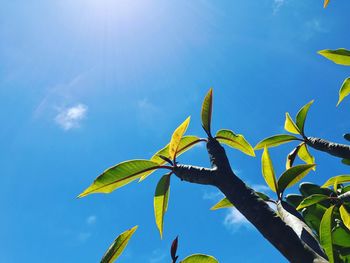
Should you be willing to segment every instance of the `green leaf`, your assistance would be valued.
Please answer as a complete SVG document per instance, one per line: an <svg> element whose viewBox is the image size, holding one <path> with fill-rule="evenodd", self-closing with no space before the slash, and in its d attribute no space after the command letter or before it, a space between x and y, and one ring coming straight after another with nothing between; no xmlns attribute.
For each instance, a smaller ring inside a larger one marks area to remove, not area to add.
<svg viewBox="0 0 350 263"><path fill-rule="evenodd" d="M333 244L344 247L349 247L350 241L350 231L345 227L343 228L341 224L337 224L339 225L335 226L332 232L332 238Z"/></svg>
<svg viewBox="0 0 350 263"><path fill-rule="evenodd" d="M334 206L330 206L326 211L323 216L321 221L319 233L320 239L320 243L324 249L330 263L334 263L334 258L332 242L332 217Z"/></svg>
<svg viewBox="0 0 350 263"><path fill-rule="evenodd" d="M278 146L278 145L282 144L295 140L299 140L298 138L292 135L282 134L278 134L280 135L276 135L266 138L258 143L255 147L254 149L256 150L263 149L265 146L269 148L272 147Z"/></svg>
<svg viewBox="0 0 350 263"><path fill-rule="evenodd" d="M286 169L288 169L292 167L293 165L298 152L301 146L302 145L299 145L291 151L288 155L286 159Z"/></svg>
<svg viewBox="0 0 350 263"><path fill-rule="evenodd" d="M329 179L321 186L324 187L328 187L334 185L335 182L337 181L338 184L345 183L346 183L350 182L350 175L338 175L340 176L336 176Z"/></svg>
<svg viewBox="0 0 350 263"><path fill-rule="evenodd" d="M178 151L178 148L182 137L186 131L190 121L190 117L188 117L181 125L177 127L172 136L171 140L169 144L169 158L173 160L175 158Z"/></svg>
<svg viewBox="0 0 350 263"><path fill-rule="evenodd" d="M344 139L350 142L350 133L345 134L343 135Z"/></svg>
<svg viewBox="0 0 350 263"><path fill-rule="evenodd" d="M278 188L281 193L287 188L293 185L299 181L306 176L315 165L316 164L306 164L302 165L299 165L292 167L284 172L279 179L277 184Z"/></svg>
<svg viewBox="0 0 350 263"><path fill-rule="evenodd" d="M111 263L115 261L121 254L127 245L130 239L136 230L138 226L136 226L124 232L118 236L108 249L102 258L101 263Z"/></svg>
<svg viewBox="0 0 350 263"><path fill-rule="evenodd" d="M299 205L299 206L295 209L300 210L306 207L313 205L329 198L329 196L320 194L314 194L304 199Z"/></svg>
<svg viewBox="0 0 350 263"><path fill-rule="evenodd" d="M156 188L154 199L154 209L155 219L157 227L159 230L161 238L162 238L163 234L163 226L164 216L167 210L170 188L170 174L165 174L159 181Z"/></svg>
<svg viewBox="0 0 350 263"><path fill-rule="evenodd" d="M275 192L278 192L279 190L277 187L276 179L273 165L268 150L269 149L265 146L261 161L262 165L262 173L265 180L270 189Z"/></svg>
<svg viewBox="0 0 350 263"><path fill-rule="evenodd" d="M209 136L211 136L211 126L212 110L213 94L212 89L211 87L204 99L202 106L201 114L202 126L205 131L208 135Z"/></svg>
<svg viewBox="0 0 350 263"><path fill-rule="evenodd" d="M298 154L299 158L305 162L307 164L313 164L315 163L315 159L310 153L305 143L302 143L298 152ZM315 166L313 169L314 170L316 170Z"/></svg>
<svg viewBox="0 0 350 263"><path fill-rule="evenodd" d="M301 134L301 132L297 126L294 122L289 114L290 113L286 113L286 118L284 128L285 130L294 134Z"/></svg>
<svg viewBox="0 0 350 263"><path fill-rule="evenodd" d="M350 94L350 78L347 78L343 83L339 91L339 98L336 106L337 106L341 103L344 98Z"/></svg>
<svg viewBox="0 0 350 263"><path fill-rule="evenodd" d="M315 205L308 207L302 210L302 215L308 225L312 227L314 230L318 232L319 230L320 225L322 217L325 212L327 208L320 204L315 204Z"/></svg>
<svg viewBox="0 0 350 263"><path fill-rule="evenodd" d="M302 202L303 198L301 195L293 194L288 194L285 198L287 202L291 205L296 208L301 202Z"/></svg>
<svg viewBox="0 0 350 263"><path fill-rule="evenodd" d="M307 197L314 194L320 194L330 196L334 194L334 193L331 189L327 188L323 188L320 186L312 183L306 182L302 182L299 186L299 190L301 194L305 197Z"/></svg>
<svg viewBox="0 0 350 263"><path fill-rule="evenodd" d="M217 210L219 209L233 207L234 205L225 197L220 200L220 201L210 208L210 210Z"/></svg>
<svg viewBox="0 0 350 263"><path fill-rule="evenodd" d="M158 164L152 161L146 160L130 160L118 164L108 169L95 179L93 183L82 193L78 196L79 198L94 193L109 193L120 187L121 187L143 176L150 174L160 167Z"/></svg>
<svg viewBox="0 0 350 263"><path fill-rule="evenodd" d="M350 159L342 159L342 163L346 165L350 165Z"/></svg>
<svg viewBox="0 0 350 263"><path fill-rule="evenodd" d="M339 209L340 215L343 222L346 227L350 230L350 215L349 213L344 206L345 205L341 205Z"/></svg>
<svg viewBox="0 0 350 263"><path fill-rule="evenodd" d="M218 263L218 260L215 258L211 256L203 254L194 254L185 258L181 263Z"/></svg>
<svg viewBox="0 0 350 263"><path fill-rule="evenodd" d="M310 106L313 104L314 100L312 100L301 108L297 114L296 119L296 124L298 128L301 132L303 135L304 133L304 128L305 122Z"/></svg>
<svg viewBox="0 0 350 263"><path fill-rule="evenodd" d="M321 55L337 64L348 66L350 66L350 51L343 48L339 48L341 49L333 50L328 49L319 51L318 53Z"/></svg>
<svg viewBox="0 0 350 263"><path fill-rule="evenodd" d="M218 131L216 135L216 139L220 142L225 144L231 147L239 150L246 154L251 156L255 156L254 150L251 145L247 142L243 136L243 135L234 133L230 130L224 129Z"/></svg>
<svg viewBox="0 0 350 263"><path fill-rule="evenodd" d="M326 8L329 3L329 0L324 0L324 8Z"/></svg>

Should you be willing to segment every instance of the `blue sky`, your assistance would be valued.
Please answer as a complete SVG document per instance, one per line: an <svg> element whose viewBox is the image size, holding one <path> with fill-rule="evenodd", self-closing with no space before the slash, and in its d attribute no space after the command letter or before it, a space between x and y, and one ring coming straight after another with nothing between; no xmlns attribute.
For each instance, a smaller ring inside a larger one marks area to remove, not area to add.
<svg viewBox="0 0 350 263"><path fill-rule="evenodd" d="M213 129L228 128L243 135L254 145L262 138L282 132L285 112L289 112L294 116L298 109L310 100L315 99L306 124L306 134L343 142L341 135L350 131L349 114L350 100L345 99L339 107L335 108L340 84L349 74L349 68L336 65L316 54L319 49L349 47L348 20L349 1L332 1L325 11L321 1L273 0L217 1L169 1L141 0L135 3L125 0L26 0L1 0L0 19L0 158L1 176L0 209L0 262L98 262L107 247L119 233L135 225L140 226L119 262L169 262L168 249L176 235L180 236L179 253L181 258L196 252L212 254L222 262L285 262L281 255L259 235L235 210L208 211L220 196L215 188L188 184L172 177L169 209L165 219L164 237L161 241L154 222L153 207L153 193L161 173L154 174L141 184L133 183L108 195L92 195L82 199L75 198L105 168L122 161L137 158L149 158L169 141L172 132L189 114L193 117L187 133L203 136L199 115L202 100L210 86L214 88L214 106ZM227 148L233 169L250 185L266 191L260 171L260 151L254 159ZM313 151L319 168L305 180L323 183L328 177L348 172L347 167L339 165L339 161ZM206 166L210 165L204 147L197 147L180 158L180 162ZM285 157L293 145L270 150L278 174L283 173Z"/></svg>

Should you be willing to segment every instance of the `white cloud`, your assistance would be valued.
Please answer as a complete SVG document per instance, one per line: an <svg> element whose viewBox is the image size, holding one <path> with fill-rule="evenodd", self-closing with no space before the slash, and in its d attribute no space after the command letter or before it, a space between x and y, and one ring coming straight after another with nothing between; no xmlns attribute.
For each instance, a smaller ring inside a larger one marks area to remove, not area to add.
<svg viewBox="0 0 350 263"><path fill-rule="evenodd" d="M267 192L271 191L269 187L266 185L258 184L254 184L250 187L252 188L256 191L261 192Z"/></svg>
<svg viewBox="0 0 350 263"><path fill-rule="evenodd" d="M285 2L285 0L273 0L273 14L276 14L278 12Z"/></svg>
<svg viewBox="0 0 350 263"><path fill-rule="evenodd" d="M80 233L79 233L78 237L78 241L82 243L86 242L91 236L91 233L89 232L82 232Z"/></svg>
<svg viewBox="0 0 350 263"><path fill-rule="evenodd" d="M151 258L149 260L150 263L153 263L164 262L167 257L167 253L164 253L166 252L159 250L161 249L157 249L153 251L152 254Z"/></svg>
<svg viewBox="0 0 350 263"><path fill-rule="evenodd" d="M97 219L98 218L94 215L90 215L90 216L86 218L86 224L89 225L94 225L96 223Z"/></svg>
<svg viewBox="0 0 350 263"><path fill-rule="evenodd" d="M213 192L209 192L205 191L202 197L205 200L218 200L218 199L223 197L223 194L221 192L217 191Z"/></svg>
<svg viewBox="0 0 350 263"><path fill-rule="evenodd" d="M67 108L61 108L55 118L55 122L62 128L67 131L74 128L78 128L80 125L80 123L86 116L88 108L86 105L82 104L78 104L74 106Z"/></svg>
<svg viewBox="0 0 350 263"><path fill-rule="evenodd" d="M234 232L238 230L242 227L250 228L250 224L248 220L235 208L230 208L229 211L224 220L224 224L226 227Z"/></svg>

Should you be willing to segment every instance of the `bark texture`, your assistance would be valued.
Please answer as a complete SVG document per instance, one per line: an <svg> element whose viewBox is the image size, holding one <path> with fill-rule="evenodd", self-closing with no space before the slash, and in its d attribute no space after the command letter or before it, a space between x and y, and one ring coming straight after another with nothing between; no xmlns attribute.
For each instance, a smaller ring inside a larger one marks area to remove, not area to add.
<svg viewBox="0 0 350 263"><path fill-rule="evenodd" d="M334 156L346 159L350 159L350 146L348 145L331 142L326 140L314 137L307 137L305 141L307 145L317 150L319 150L325 152Z"/></svg>

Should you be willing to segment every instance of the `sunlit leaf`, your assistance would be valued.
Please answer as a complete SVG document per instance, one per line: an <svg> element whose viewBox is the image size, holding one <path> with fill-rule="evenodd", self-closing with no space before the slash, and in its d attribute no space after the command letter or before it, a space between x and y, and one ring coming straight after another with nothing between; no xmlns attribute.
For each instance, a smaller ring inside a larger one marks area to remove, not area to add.
<svg viewBox="0 0 350 263"><path fill-rule="evenodd" d="M154 199L154 207L155 219L157 227L160 233L161 239L163 235L163 225L165 212L167 211L168 203L170 188L170 174L167 174L162 177L159 181L156 188Z"/></svg>
<svg viewBox="0 0 350 263"><path fill-rule="evenodd" d="M277 187L276 179L273 165L267 147L265 147L263 152L261 161L262 165L262 173L265 180L267 184L270 188L272 191L277 192L279 189Z"/></svg>
<svg viewBox="0 0 350 263"><path fill-rule="evenodd" d="M350 66L350 51L343 48L339 48L341 49L333 50L328 49L319 51L318 53L321 55L337 64L343 65Z"/></svg>
<svg viewBox="0 0 350 263"><path fill-rule="evenodd" d="M288 169L293 166L294 162L301 145L299 145L291 151L288 155L286 159L286 169Z"/></svg>
<svg viewBox="0 0 350 263"><path fill-rule="evenodd" d="M130 239L136 230L138 226L136 226L124 232L118 236L108 249L102 258L101 263L111 263L115 261L121 254L127 245L130 240Z"/></svg>
<svg viewBox="0 0 350 263"><path fill-rule="evenodd" d="M324 8L326 8L329 3L329 0L324 0Z"/></svg>
<svg viewBox="0 0 350 263"><path fill-rule="evenodd" d="M299 140L298 138L292 135L282 134L278 135L276 135L266 138L258 143L255 147L254 149L256 150L263 149L265 146L268 147L268 148L277 146L294 140Z"/></svg>
<svg viewBox="0 0 350 263"><path fill-rule="evenodd" d="M346 78L348 79L345 79L339 91L339 99L337 103L337 106L341 103L344 98L350 94L350 78Z"/></svg>
<svg viewBox="0 0 350 263"><path fill-rule="evenodd" d="M216 139L220 142L225 144L231 147L239 150L246 154L251 156L255 156L254 150L252 147L245 139L242 134L236 134L231 131L232 130L222 129L224 130L219 130L216 135Z"/></svg>
<svg viewBox="0 0 350 263"><path fill-rule="evenodd" d="M194 254L185 258L181 263L218 263L218 260L215 258L211 256L203 254Z"/></svg>
<svg viewBox="0 0 350 263"><path fill-rule="evenodd" d="M320 242L325 251L327 256L330 263L334 263L334 258L332 242L332 217L334 206L332 206L327 209L322 218L320 225L319 235L320 237Z"/></svg>
<svg viewBox="0 0 350 263"><path fill-rule="evenodd" d="M211 136L211 124L212 112L213 94L212 89L211 87L204 99L202 106L201 115L202 125L207 134Z"/></svg>
<svg viewBox="0 0 350 263"><path fill-rule="evenodd" d="M312 100L301 108L297 114L296 119L296 124L299 129L300 130L303 135L304 133L304 128L305 122L310 106L313 104L314 100Z"/></svg>
<svg viewBox="0 0 350 263"><path fill-rule="evenodd" d="M82 193L78 196L79 198L94 193L109 193L120 187L125 185L143 176L151 174L154 171L159 168L159 164L152 161L146 160L130 160L118 164L108 169L95 179L93 183Z"/></svg>
<svg viewBox="0 0 350 263"><path fill-rule="evenodd" d="M345 205L341 205L339 209L340 215L343 222L346 227L350 230L350 215L349 213L344 206Z"/></svg>
<svg viewBox="0 0 350 263"><path fill-rule="evenodd" d="M210 208L210 210L217 210L219 209L233 207L234 205L225 197L220 200L220 201Z"/></svg>
<svg viewBox="0 0 350 263"><path fill-rule="evenodd" d="M333 228L332 233L332 238L333 244L344 247L349 247L350 241L350 232L345 226L343 229L342 225L339 224Z"/></svg>
<svg viewBox="0 0 350 263"><path fill-rule="evenodd" d="M329 196L320 194L316 194L309 196L306 198L300 203L296 209L299 210L300 210L306 207L313 205L329 198Z"/></svg>
<svg viewBox="0 0 350 263"><path fill-rule="evenodd" d="M307 164L313 164L315 163L315 159L310 153L305 143L302 143L298 152L298 154L299 158L305 162ZM314 170L317 168L315 167L312 169Z"/></svg>
<svg viewBox="0 0 350 263"><path fill-rule="evenodd" d="M292 167L284 172L279 179L277 183L279 191L282 192L287 188L293 185L299 181L306 176L315 165L316 164L306 164L302 165L299 165Z"/></svg>
<svg viewBox="0 0 350 263"><path fill-rule="evenodd" d="M171 140L169 144L169 158L173 160L175 157L177 153L180 142L182 137L186 131L190 121L190 117L188 117L174 132L172 136Z"/></svg>
<svg viewBox="0 0 350 263"><path fill-rule="evenodd" d="M340 175L338 176L332 177L325 182L322 186L323 187L327 187L333 185L337 181L338 184L345 183L346 183L350 182L350 175Z"/></svg>
<svg viewBox="0 0 350 263"><path fill-rule="evenodd" d="M346 165L350 165L350 159L342 159L342 163Z"/></svg>
<svg viewBox="0 0 350 263"><path fill-rule="evenodd" d="M286 113L286 118L284 128L285 130L294 134L301 134L301 132L297 126L294 122L289 114L290 113Z"/></svg>

